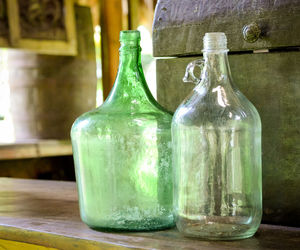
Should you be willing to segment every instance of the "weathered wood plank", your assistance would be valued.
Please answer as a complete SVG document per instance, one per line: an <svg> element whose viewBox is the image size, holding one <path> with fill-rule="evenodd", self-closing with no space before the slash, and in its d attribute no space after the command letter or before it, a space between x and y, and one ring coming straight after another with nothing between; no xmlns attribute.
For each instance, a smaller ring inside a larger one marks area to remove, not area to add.
<svg viewBox="0 0 300 250"><path fill-rule="evenodd" d="M257 108L260 114L262 121L262 132L263 170L263 201L264 211L263 222L269 223L300 226L300 171L299 173L300 161L299 121L300 113L300 73L299 69L300 61L300 52L282 52L280 53L270 53L252 54L230 55L229 60L231 66L233 77L237 86ZM169 110L174 111L181 102L187 96L194 86L192 83L183 83L182 80L187 63L197 58L191 57L186 58L166 59L157 60L157 91L158 101Z"/></svg>
<svg viewBox="0 0 300 250"><path fill-rule="evenodd" d="M225 32L227 36L230 50L235 51L253 50L267 48L294 46L300 46L300 1L296 0L265 0L253 1L245 0L239 1L217 0L160 0L157 5L155 15L153 29L153 38L154 56L197 55L201 54L202 46L202 38L206 32ZM253 43L246 42L243 38L242 30L244 26L253 22L258 23L261 28L262 33L260 39Z"/></svg>
<svg viewBox="0 0 300 250"><path fill-rule="evenodd" d="M44 157L55 156L72 155L72 149L71 142L66 140L67 141L51 140L33 140L31 141L24 142L4 143L0 143L0 160L19 159L33 158Z"/></svg>
<svg viewBox="0 0 300 250"><path fill-rule="evenodd" d="M23 250L57 250L59 249L50 248L33 244L28 244L26 243L13 241L3 240L0 239L0 249L18 250L22 249Z"/></svg>
<svg viewBox="0 0 300 250"><path fill-rule="evenodd" d="M137 233L124 232L113 233L93 231L81 222L79 215L77 194L75 183L71 182L45 181L0 178L0 238L5 240L16 241L48 247L63 249L127 249L131 248L138 249L199 249L208 250L221 249L296 249L300 244L300 229L294 228L265 225L262 225L254 238L238 241L217 242L213 241L203 241L195 239L186 238L180 235L176 229L153 232L135 232Z"/></svg>

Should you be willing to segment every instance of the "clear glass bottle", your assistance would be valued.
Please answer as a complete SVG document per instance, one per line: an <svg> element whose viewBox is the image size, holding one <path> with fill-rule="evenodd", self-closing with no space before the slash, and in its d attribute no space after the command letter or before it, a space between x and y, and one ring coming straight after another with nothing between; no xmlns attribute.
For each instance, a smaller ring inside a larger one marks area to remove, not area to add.
<svg viewBox="0 0 300 250"><path fill-rule="evenodd" d="M172 191L171 146L171 127L172 115L161 107L155 100L148 89L144 76L141 61L140 35L139 31L120 31L120 59L118 71L114 86L105 102L98 108L84 114L77 119L73 125L71 133L79 198L81 219L92 228L102 230L150 230L166 228L174 225L172 202Z"/></svg>
<svg viewBox="0 0 300 250"><path fill-rule="evenodd" d="M261 124L259 115L255 108L237 88L233 85L227 55L228 50L225 33L206 33L204 40L204 48L203 52L204 64L201 60L195 61L188 65L184 81L192 81L198 84L175 112L172 123L173 155L173 161L175 174L174 187L174 208L176 216L176 223L180 232L188 236L217 240L227 240L247 238L252 236L258 229L261 219L262 212L261 167ZM200 80L193 74L195 66L203 67Z"/></svg>

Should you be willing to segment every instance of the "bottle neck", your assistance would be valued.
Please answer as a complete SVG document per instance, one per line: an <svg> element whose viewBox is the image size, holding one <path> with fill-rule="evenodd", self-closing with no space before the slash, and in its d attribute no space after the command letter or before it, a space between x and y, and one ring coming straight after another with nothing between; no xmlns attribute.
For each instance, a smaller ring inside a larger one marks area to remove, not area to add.
<svg viewBox="0 0 300 250"><path fill-rule="evenodd" d="M138 41L128 41L125 43L121 42L120 52L119 57L119 64L117 76L113 87L105 103L117 103L121 102L123 106L124 105L130 106L132 108L148 101L153 99L150 91L147 86L142 67L141 60L141 49Z"/></svg>
<svg viewBox="0 0 300 250"><path fill-rule="evenodd" d="M223 50L217 50L203 51L203 55L205 63L205 65L202 74L202 79L208 79L210 84L209 83L210 87L215 87L219 85L230 85L231 81L231 73L229 64L228 59L227 50L221 49Z"/></svg>
<svg viewBox="0 0 300 250"><path fill-rule="evenodd" d="M141 62L141 50L140 46L131 48L126 47L120 48L119 59L119 73L125 73L130 69L133 71L138 71L139 67L142 67Z"/></svg>

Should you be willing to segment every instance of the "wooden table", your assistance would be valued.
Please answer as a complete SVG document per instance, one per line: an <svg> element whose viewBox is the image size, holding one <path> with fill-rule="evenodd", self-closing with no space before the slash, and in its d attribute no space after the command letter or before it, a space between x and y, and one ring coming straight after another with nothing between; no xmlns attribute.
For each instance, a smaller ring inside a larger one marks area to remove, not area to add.
<svg viewBox="0 0 300 250"><path fill-rule="evenodd" d="M300 249L300 229L296 228L266 225L262 225L255 237L249 239L237 241L204 241L182 237L175 229L153 232L129 233L108 233L95 231L90 229L81 221L79 216L78 201L75 182L66 182L0 178L0 249L33 249L37 250L54 249L126 249L130 248L139 249L243 249Z"/></svg>

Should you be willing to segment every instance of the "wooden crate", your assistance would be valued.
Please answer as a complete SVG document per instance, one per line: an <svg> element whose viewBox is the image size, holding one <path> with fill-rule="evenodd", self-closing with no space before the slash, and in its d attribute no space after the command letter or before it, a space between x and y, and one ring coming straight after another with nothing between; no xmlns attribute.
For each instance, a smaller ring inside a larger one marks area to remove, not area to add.
<svg viewBox="0 0 300 250"><path fill-rule="evenodd" d="M154 53L156 57L175 56L175 58L162 58L157 61L157 88L158 102L173 112L195 85L182 82L186 66L191 61L202 56L202 37L207 32L225 32L228 38L229 49L235 53L229 53L229 61L231 66L233 78L237 86L258 109L262 120L263 200L263 222L299 226L300 222L300 171L300 142L299 138L300 96L300 74L299 70L300 60L300 1L285 0L277 1L263 0L259 1L191 0L160 0L157 5L154 23L153 40ZM243 26L255 21L260 27L262 32L258 40L253 43L245 41L243 35Z"/></svg>

